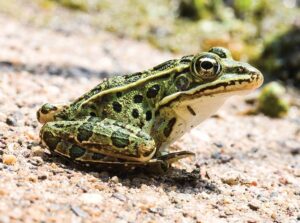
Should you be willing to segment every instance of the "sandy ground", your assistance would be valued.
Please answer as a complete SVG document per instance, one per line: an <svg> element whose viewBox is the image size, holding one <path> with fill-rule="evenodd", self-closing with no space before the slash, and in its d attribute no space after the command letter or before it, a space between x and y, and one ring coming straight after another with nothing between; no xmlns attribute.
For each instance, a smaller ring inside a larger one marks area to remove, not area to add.
<svg viewBox="0 0 300 223"><path fill-rule="evenodd" d="M300 222L300 109L293 106L287 118L281 119L271 119L262 115L252 116L242 115L248 108L244 98L233 98L227 102L217 114L187 134L172 146L171 150L189 150L196 153L196 158L179 161L168 173L161 175L148 174L139 172L127 174L114 174L103 171L83 170L57 157L50 155L48 150L40 145L38 133L40 128L35 116L36 110L45 102L62 102L74 99L98 83L101 79L112 75L145 69L172 57L172 55L159 52L146 44L115 37L107 33L87 31L79 34L65 33L58 30L35 28L21 24L4 16L0 16L0 203L0 223L15 222L248 222Z"/></svg>

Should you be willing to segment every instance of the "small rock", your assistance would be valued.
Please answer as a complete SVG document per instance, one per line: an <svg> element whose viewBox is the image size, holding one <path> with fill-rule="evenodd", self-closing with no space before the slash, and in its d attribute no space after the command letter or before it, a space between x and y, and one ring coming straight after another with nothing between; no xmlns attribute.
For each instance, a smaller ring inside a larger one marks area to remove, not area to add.
<svg viewBox="0 0 300 223"><path fill-rule="evenodd" d="M29 161L32 165L37 166L41 166L44 162L42 158L40 157L32 157Z"/></svg>
<svg viewBox="0 0 300 223"><path fill-rule="evenodd" d="M34 183L38 181L38 178L36 176L32 175L31 174L28 178L28 181L33 182L34 182Z"/></svg>
<svg viewBox="0 0 300 223"><path fill-rule="evenodd" d="M257 211L259 208L258 204L257 204L253 202L252 202L248 204L249 208L254 211Z"/></svg>
<svg viewBox="0 0 300 223"><path fill-rule="evenodd" d="M86 204L98 204L103 202L103 196L101 194L97 193L86 193L82 194L79 198L79 200Z"/></svg>
<svg viewBox="0 0 300 223"><path fill-rule="evenodd" d="M26 138L30 139L28 140L33 140L38 138L38 134L37 134L34 132L30 130L28 131L26 131L25 134Z"/></svg>
<svg viewBox="0 0 300 223"><path fill-rule="evenodd" d="M157 214L155 213L157 213L161 216L165 216L164 209L155 207L151 207L147 210L151 213Z"/></svg>
<svg viewBox="0 0 300 223"><path fill-rule="evenodd" d="M14 165L17 161L17 160L16 156L7 154L4 154L2 157L2 162L7 165Z"/></svg>
<svg viewBox="0 0 300 223"><path fill-rule="evenodd" d="M0 197L6 195L7 194L7 190L2 188L0 188ZM1 221L0 220L0 222L1 222Z"/></svg>
<svg viewBox="0 0 300 223"><path fill-rule="evenodd" d="M290 150L290 153L295 156L300 154L300 148L294 148Z"/></svg>
<svg viewBox="0 0 300 223"><path fill-rule="evenodd" d="M125 202L127 199L127 197L122 194L118 193L115 193L111 196L123 202Z"/></svg>
<svg viewBox="0 0 300 223"><path fill-rule="evenodd" d="M221 148L225 147L223 146L225 145L221 142L215 142L213 143L216 147Z"/></svg>
<svg viewBox="0 0 300 223"><path fill-rule="evenodd" d="M240 180L238 176L227 176L229 177L225 177L221 179L223 183L225 183L231 186L236 185L240 182Z"/></svg>
<svg viewBox="0 0 300 223"><path fill-rule="evenodd" d="M43 174L41 175L39 175L38 178L40 180L46 180L47 179L47 175Z"/></svg>
<svg viewBox="0 0 300 223"><path fill-rule="evenodd" d="M74 205L71 205L70 209L71 209L74 214L80 217L85 218L89 215L79 207Z"/></svg>
<svg viewBox="0 0 300 223"><path fill-rule="evenodd" d="M119 183L119 178L117 176L114 176L109 180L114 183Z"/></svg>
<svg viewBox="0 0 300 223"><path fill-rule="evenodd" d="M284 185L286 185L290 182L284 177L280 177L279 180L280 183Z"/></svg>
<svg viewBox="0 0 300 223"><path fill-rule="evenodd" d="M252 179L238 172L232 172L234 171L226 173L221 177L221 180L222 182L227 184L231 186L239 184L241 185L248 186L257 186L257 181L254 179Z"/></svg>
<svg viewBox="0 0 300 223"><path fill-rule="evenodd" d="M217 153L213 153L211 157L214 159L218 160L218 162L223 164L231 161L232 159L233 161L233 157L229 155L221 153L222 152L215 152Z"/></svg>
<svg viewBox="0 0 300 223"><path fill-rule="evenodd" d="M12 126L17 126L18 125L17 121L14 117L10 116L11 117L7 117L6 122L7 125Z"/></svg>
<svg viewBox="0 0 300 223"><path fill-rule="evenodd" d="M300 177L300 169L296 169L293 171L293 175L296 177Z"/></svg>
<svg viewBox="0 0 300 223"><path fill-rule="evenodd" d="M44 155L44 150L39 146L34 146L31 148L31 152L32 156L36 156L41 157Z"/></svg>

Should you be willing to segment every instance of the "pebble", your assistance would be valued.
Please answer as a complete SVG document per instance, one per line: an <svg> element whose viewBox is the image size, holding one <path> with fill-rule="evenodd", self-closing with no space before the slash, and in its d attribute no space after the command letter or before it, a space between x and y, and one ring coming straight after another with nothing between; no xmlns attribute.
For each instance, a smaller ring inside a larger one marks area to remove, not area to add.
<svg viewBox="0 0 300 223"><path fill-rule="evenodd" d="M32 156L37 156L42 157L44 154L44 150L39 146L34 146L31 148L31 152Z"/></svg>
<svg viewBox="0 0 300 223"><path fill-rule="evenodd" d="M114 176L109 180L114 183L119 183L119 178L117 176Z"/></svg>
<svg viewBox="0 0 300 223"><path fill-rule="evenodd" d="M221 178L222 182L231 186L236 185L238 184L240 180L238 176L226 176L228 177Z"/></svg>
<svg viewBox="0 0 300 223"><path fill-rule="evenodd" d="M39 175L38 174L38 179L41 180L46 180L48 178L47 175L43 174Z"/></svg>
<svg viewBox="0 0 300 223"><path fill-rule="evenodd" d="M219 152L215 152L217 153L213 153L211 157L214 159L218 160L219 163L223 164L231 161L232 159L233 161L233 157L227 154L226 154Z"/></svg>
<svg viewBox="0 0 300 223"><path fill-rule="evenodd" d="M257 211L259 209L259 205L257 203L253 202L252 202L248 204L249 208L254 211Z"/></svg>
<svg viewBox="0 0 300 223"><path fill-rule="evenodd" d="M79 198L80 201L86 204L100 204L102 203L104 199L102 195L98 193L86 193L82 194Z"/></svg>
<svg viewBox="0 0 300 223"><path fill-rule="evenodd" d="M238 172L234 171L232 171L225 173L221 178L221 180L222 182L231 186L238 185L238 184L248 186L257 186L257 181L254 179L248 177Z"/></svg>
<svg viewBox="0 0 300 223"><path fill-rule="evenodd" d="M119 193L115 193L111 196L123 202L125 202L127 199L128 198L124 195Z"/></svg>
<svg viewBox="0 0 300 223"><path fill-rule="evenodd" d="M38 181L38 177L37 177L34 175L30 175L28 178L28 179L30 182L34 182L34 183Z"/></svg>
<svg viewBox="0 0 300 223"><path fill-rule="evenodd" d="M71 209L74 214L80 217L84 218L88 217L88 214L79 207L80 206L71 205L70 209Z"/></svg>
<svg viewBox="0 0 300 223"><path fill-rule="evenodd" d="M3 196L7 194L7 190L2 188L0 188L0 196ZM1 221L0 220L0 222L1 222Z"/></svg>
<svg viewBox="0 0 300 223"><path fill-rule="evenodd" d="M7 165L12 165L16 164L17 160L16 156L7 154L4 154L2 157L2 162Z"/></svg>
<svg viewBox="0 0 300 223"><path fill-rule="evenodd" d="M300 154L300 148L294 148L290 150L290 153L295 156Z"/></svg>
<svg viewBox="0 0 300 223"><path fill-rule="evenodd" d="M12 126L17 126L17 120L13 117L7 117L6 122L7 125Z"/></svg>
<svg viewBox="0 0 300 223"><path fill-rule="evenodd" d="M29 161L32 165L37 166L41 166L44 162L42 158L40 157L32 157Z"/></svg>

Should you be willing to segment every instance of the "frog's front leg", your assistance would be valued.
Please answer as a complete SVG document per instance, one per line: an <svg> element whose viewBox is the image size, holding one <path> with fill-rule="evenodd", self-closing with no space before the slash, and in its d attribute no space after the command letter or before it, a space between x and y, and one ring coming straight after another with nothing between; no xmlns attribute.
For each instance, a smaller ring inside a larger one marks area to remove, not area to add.
<svg viewBox="0 0 300 223"><path fill-rule="evenodd" d="M84 162L101 160L104 157L114 157L132 161L146 162L154 156L156 149L154 140L146 133L139 128L134 126L110 119L101 120L94 117L88 117L83 120L75 121L55 121L46 123L42 128L40 135L43 143L47 145L51 151L68 158L78 161Z"/></svg>

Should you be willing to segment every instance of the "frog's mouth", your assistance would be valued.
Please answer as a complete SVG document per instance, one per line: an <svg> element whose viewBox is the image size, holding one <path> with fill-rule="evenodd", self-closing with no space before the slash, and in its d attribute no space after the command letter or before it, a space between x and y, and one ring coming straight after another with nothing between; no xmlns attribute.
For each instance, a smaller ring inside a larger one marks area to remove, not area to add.
<svg viewBox="0 0 300 223"><path fill-rule="evenodd" d="M209 96L213 97L219 95L219 94L231 96L229 95L237 95L247 93L252 90L259 88L263 82L263 76L260 72L256 70L257 71L247 74L240 75L236 74L225 74L220 78L208 83L198 86L187 91L179 92L168 96L163 99L159 104L160 107L163 107L177 101L193 100L193 99L205 97Z"/></svg>

